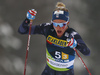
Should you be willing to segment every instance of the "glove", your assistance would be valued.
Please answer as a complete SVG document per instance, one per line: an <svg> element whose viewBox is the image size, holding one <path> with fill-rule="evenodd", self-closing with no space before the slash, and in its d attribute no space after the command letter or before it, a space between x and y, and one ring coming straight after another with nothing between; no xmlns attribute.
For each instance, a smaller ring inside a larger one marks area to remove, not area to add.
<svg viewBox="0 0 100 75"><path fill-rule="evenodd" d="M69 46L71 48L75 48L77 45L77 41L75 39L71 38L67 46Z"/></svg>
<svg viewBox="0 0 100 75"><path fill-rule="evenodd" d="M34 20L35 18L35 14L36 16L37 11L34 10L36 9L30 9L32 10L28 10L27 14L27 18L30 20Z"/></svg>

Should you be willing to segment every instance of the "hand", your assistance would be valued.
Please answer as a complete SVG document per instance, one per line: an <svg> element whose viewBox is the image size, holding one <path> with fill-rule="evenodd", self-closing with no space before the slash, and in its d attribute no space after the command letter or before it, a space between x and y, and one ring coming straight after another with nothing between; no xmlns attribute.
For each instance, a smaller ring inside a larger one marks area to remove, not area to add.
<svg viewBox="0 0 100 75"><path fill-rule="evenodd" d="M75 48L77 45L77 41L75 39L71 38L67 46L69 46L71 48Z"/></svg>
<svg viewBox="0 0 100 75"><path fill-rule="evenodd" d="M34 20L35 18L36 13L37 15L37 11L34 10L36 9L30 9L32 10L28 10L27 14L27 18L30 20Z"/></svg>

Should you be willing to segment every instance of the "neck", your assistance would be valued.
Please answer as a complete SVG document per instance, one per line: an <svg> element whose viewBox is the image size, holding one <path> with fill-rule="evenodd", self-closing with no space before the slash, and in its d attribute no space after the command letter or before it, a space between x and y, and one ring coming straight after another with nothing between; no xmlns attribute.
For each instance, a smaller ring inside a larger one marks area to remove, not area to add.
<svg viewBox="0 0 100 75"><path fill-rule="evenodd" d="M63 36L61 35L57 35L58 38L59 36L59 38Z"/></svg>

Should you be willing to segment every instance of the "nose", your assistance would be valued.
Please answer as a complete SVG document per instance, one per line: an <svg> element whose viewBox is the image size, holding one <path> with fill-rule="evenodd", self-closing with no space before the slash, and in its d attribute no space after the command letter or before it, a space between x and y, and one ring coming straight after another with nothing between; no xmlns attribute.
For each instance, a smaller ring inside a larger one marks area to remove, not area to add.
<svg viewBox="0 0 100 75"><path fill-rule="evenodd" d="M57 28L60 29L62 28L58 25Z"/></svg>

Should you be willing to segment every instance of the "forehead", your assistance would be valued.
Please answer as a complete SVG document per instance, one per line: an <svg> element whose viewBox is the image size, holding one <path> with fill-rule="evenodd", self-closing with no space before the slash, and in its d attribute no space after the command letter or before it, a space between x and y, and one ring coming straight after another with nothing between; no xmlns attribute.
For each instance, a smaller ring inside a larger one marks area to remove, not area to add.
<svg viewBox="0 0 100 75"><path fill-rule="evenodd" d="M53 22L59 23L63 23L67 21L64 20L56 19L57 20L53 20Z"/></svg>

